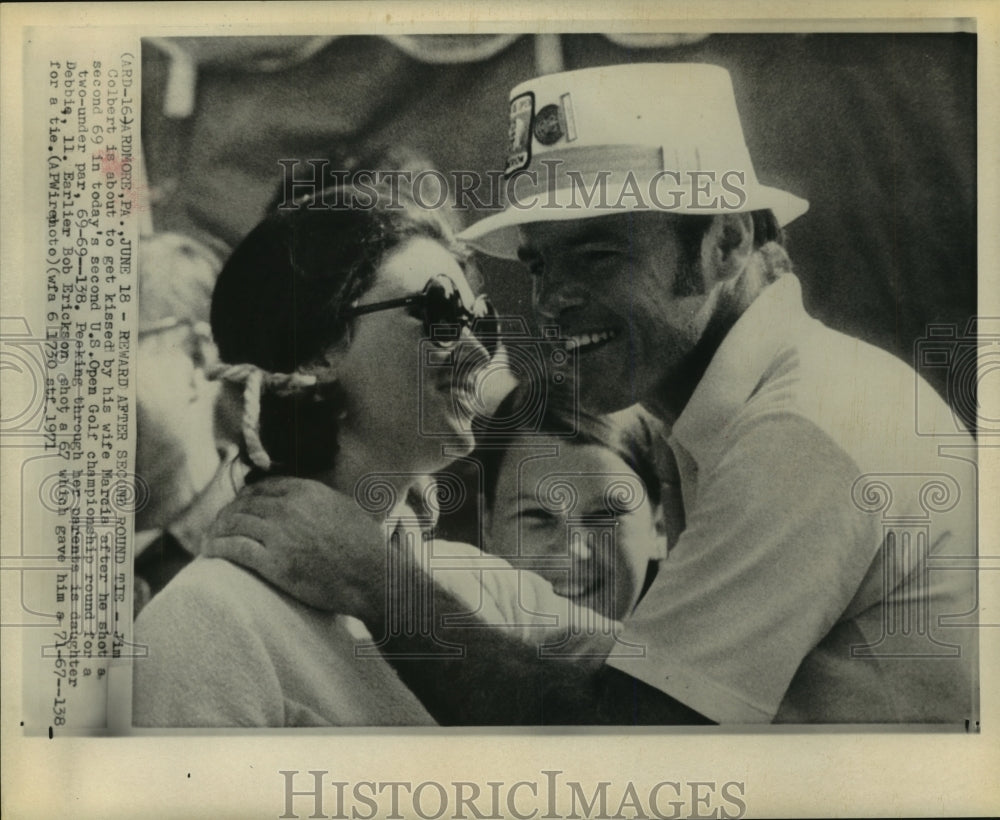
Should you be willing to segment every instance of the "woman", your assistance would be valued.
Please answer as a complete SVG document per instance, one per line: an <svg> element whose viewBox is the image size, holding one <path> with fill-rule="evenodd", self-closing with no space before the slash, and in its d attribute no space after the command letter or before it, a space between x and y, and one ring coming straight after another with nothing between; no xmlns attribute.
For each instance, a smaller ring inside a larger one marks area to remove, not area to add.
<svg viewBox="0 0 1000 820"><path fill-rule="evenodd" d="M473 441L465 400L474 392L475 359L488 364L489 353L470 331L490 330L488 302L475 298L463 272L464 262L443 220L397 195L401 208L386 208L390 194L345 188L326 198L351 208L285 210L270 216L249 234L224 267L212 298L212 330L224 367L221 377L244 392L243 457L253 467L248 480L278 472L317 480L350 495L367 475L387 476L396 497L405 500L407 486L455 457L442 455L442 435L453 448L471 450ZM148 657L135 663L133 721L138 726L269 726L427 724L432 719L377 652L361 659L355 648L373 641L359 621L311 608L271 586L256 575L218 558L194 560L143 612L136 624L136 641L149 647ZM421 367L423 351L463 360L463 368ZM467 383L454 385L453 372L461 372ZM256 512L266 520L268 507L263 501ZM394 514L405 516L405 501Z"/></svg>

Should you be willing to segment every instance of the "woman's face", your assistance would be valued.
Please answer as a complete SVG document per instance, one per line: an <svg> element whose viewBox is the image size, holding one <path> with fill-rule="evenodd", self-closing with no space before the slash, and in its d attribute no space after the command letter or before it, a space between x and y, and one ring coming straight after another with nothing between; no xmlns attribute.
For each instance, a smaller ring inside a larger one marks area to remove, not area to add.
<svg viewBox="0 0 1000 820"><path fill-rule="evenodd" d="M460 411L464 386L452 382L454 369L443 362L448 354L425 339L423 321L405 308L393 308L355 317L351 322L350 339L346 349L336 355L337 377L347 396L347 414L341 425L341 440L359 440L377 470L388 464L401 471L428 472L441 468L455 457L442 456L442 445L472 447L474 442L467 414ZM457 286L466 305L473 304L474 295L453 253L431 238L417 237L406 241L386 255L370 290L358 301L358 306L419 294L432 276L446 273ZM486 351L464 330L461 356L476 355L488 362Z"/></svg>
<svg viewBox="0 0 1000 820"><path fill-rule="evenodd" d="M555 592L610 617L621 619L631 611L641 591L649 562L665 555L665 537L657 529L657 511L650 503L640 478L617 453L601 445L568 443L552 437L531 437L531 449L511 448L500 465L494 504L486 526L487 550L508 558L516 555L552 584ZM534 445L559 448L556 457L531 455Z"/></svg>

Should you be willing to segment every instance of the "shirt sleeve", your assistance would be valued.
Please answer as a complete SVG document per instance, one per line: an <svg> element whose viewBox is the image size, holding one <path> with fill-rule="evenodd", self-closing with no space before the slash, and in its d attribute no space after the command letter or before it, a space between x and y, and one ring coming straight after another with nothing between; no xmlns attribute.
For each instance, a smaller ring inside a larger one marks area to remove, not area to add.
<svg viewBox="0 0 1000 820"><path fill-rule="evenodd" d="M835 624L855 594L880 544L873 523L851 502L851 488L861 471L824 432L807 420L790 414L777 413L736 423L724 431L726 452L705 475L699 476L696 496L687 511L687 526L644 599L624 625L623 639L644 646L643 657L609 659L608 664L662 691L718 723L770 722L801 661Z"/></svg>
<svg viewBox="0 0 1000 820"><path fill-rule="evenodd" d="M489 626L525 643L543 648L556 646L561 654L575 653L604 658L611 649L614 637L620 630L620 624L557 594L549 582L529 570L516 567L502 557L487 554L471 545L454 542L440 542L435 560L430 570L434 584L464 605L468 611L446 618L444 626Z"/></svg>

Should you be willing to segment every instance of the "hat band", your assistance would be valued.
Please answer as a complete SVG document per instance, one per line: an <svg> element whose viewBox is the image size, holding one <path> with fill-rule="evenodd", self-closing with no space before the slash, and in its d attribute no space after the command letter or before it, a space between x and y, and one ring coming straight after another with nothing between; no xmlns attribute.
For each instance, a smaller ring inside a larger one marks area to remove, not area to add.
<svg viewBox="0 0 1000 820"><path fill-rule="evenodd" d="M533 158L529 168L515 172L507 179L505 207L524 210L537 208L594 208L611 210L629 208L676 211L721 210L738 208L746 202L745 188L757 184L752 170L729 168L720 171L704 169L697 151L687 162L682 161L680 151L674 151L675 168L665 168L664 148L645 145L598 145L551 151Z"/></svg>
<svg viewBox="0 0 1000 820"><path fill-rule="evenodd" d="M570 169L586 175L593 175L603 170L614 172L631 170L637 174L643 173L650 174L663 169L663 150L660 146L615 144L572 147L566 147L559 150L549 150L542 154L536 154L531 161L531 167L511 174L512 177L530 176L532 172L547 173L552 169L564 173Z"/></svg>

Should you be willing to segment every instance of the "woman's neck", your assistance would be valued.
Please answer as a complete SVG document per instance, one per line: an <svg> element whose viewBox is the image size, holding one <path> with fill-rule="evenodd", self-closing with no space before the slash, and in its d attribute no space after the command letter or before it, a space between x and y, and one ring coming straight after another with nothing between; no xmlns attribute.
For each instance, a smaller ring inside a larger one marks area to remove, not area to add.
<svg viewBox="0 0 1000 820"><path fill-rule="evenodd" d="M405 500L407 491L418 475L418 471L401 463L399 459L374 448L368 447L348 430L340 430L339 447L333 468L316 476L318 480L340 493L356 498L362 508L381 520L392 511L400 501ZM392 497L385 493L390 487L392 491Z"/></svg>

